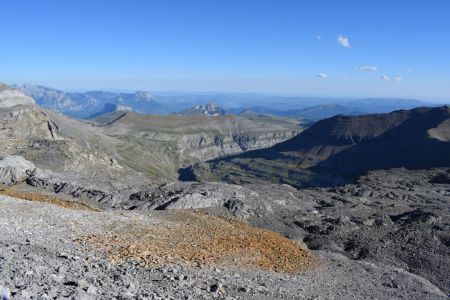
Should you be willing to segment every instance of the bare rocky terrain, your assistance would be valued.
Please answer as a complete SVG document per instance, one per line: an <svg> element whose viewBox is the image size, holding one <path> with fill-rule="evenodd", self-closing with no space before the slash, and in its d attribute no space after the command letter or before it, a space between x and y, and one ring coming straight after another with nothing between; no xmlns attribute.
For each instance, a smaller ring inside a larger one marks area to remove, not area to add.
<svg viewBox="0 0 450 300"><path fill-rule="evenodd" d="M445 151L438 150L433 161L442 161L429 168L406 169L396 166L382 170L367 170L336 185L330 183L300 188L301 184L274 183L273 179L286 165L263 169L266 175L256 180L230 180L226 182L181 182L166 176L162 167L159 181L126 163L119 148L126 142L134 147L132 158L151 164L162 157L150 147L160 140L192 135L183 147L193 155L198 152L195 140L203 125L218 132L217 136L230 136L244 128L254 136L254 143L241 151L273 144L278 137L273 135L265 141L267 130L293 131L298 124L268 116L253 116L249 118L224 117L169 116L162 118L148 117L132 113L107 115L92 122L78 121L28 103L1 108L0 209L0 299L137 299L447 299L449 294L450 254L450 169ZM374 133L352 123L356 119L334 118L345 130L332 131L333 145L329 135L322 136L321 151L298 141L302 135L267 151L289 152L305 164L300 167L306 170L351 149L367 148L366 143L385 143L386 133L405 121L430 112L424 110L414 113L400 113L391 123L381 122L388 127ZM429 141L422 150L446 149L448 142L446 110L437 112L439 123L411 122L417 125L410 132L427 132L407 141ZM316 165L307 165L301 154L306 152L316 158ZM206 148L211 147L213 137L203 132ZM356 128L361 134L359 140L347 130ZM293 176L297 183L309 178ZM241 173L228 173L236 178L243 178ZM247 179L255 175L250 168ZM364 162L362 155L357 162Z"/></svg>

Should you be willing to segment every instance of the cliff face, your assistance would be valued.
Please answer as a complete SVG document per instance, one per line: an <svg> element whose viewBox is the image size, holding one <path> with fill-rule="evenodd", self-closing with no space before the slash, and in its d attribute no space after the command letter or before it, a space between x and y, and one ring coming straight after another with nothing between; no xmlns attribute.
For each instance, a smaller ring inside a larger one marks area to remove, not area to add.
<svg viewBox="0 0 450 300"><path fill-rule="evenodd" d="M179 139L177 145L179 149L178 151L181 155L185 155L192 160L204 161L229 155L236 154L251 150L267 148L271 147L278 143L285 141L295 136L301 132L301 130L286 129L284 130L280 130L264 132L248 132L244 131L231 133L227 135L208 133L184 135Z"/></svg>
<svg viewBox="0 0 450 300"><path fill-rule="evenodd" d="M223 116L182 116L178 115L162 116L141 115L133 113L123 113L119 115L113 114L99 118L97 126L104 134L122 141L117 145L118 161L148 175L173 179L178 177L177 170L191 164L256 149L267 148L296 135L302 131L301 126L294 119L288 122L285 118L277 124L273 119L271 125L263 120L248 119L231 115Z"/></svg>

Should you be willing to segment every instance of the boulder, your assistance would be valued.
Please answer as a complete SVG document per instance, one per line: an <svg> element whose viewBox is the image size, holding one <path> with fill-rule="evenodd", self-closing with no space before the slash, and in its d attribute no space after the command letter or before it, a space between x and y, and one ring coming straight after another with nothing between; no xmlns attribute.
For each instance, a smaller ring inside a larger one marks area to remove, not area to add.
<svg viewBox="0 0 450 300"><path fill-rule="evenodd" d="M29 175L35 168L34 164L28 161L20 156L6 156L0 158L0 184L9 185L21 182L27 179Z"/></svg>

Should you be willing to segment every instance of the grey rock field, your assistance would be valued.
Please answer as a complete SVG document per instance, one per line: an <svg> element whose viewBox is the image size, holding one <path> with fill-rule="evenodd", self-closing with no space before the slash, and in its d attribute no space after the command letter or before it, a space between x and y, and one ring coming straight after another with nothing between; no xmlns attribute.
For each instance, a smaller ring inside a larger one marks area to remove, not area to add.
<svg viewBox="0 0 450 300"><path fill-rule="evenodd" d="M107 260L100 254L76 242L78 237L88 234L105 232L111 224L132 222L155 223L165 221L161 213L145 212L95 212L75 211L48 204L31 202L0 196L2 235L0 241L0 263L1 285L9 289L14 299L109 299L113 298L130 299L295 299L326 299L330 298L343 299L379 298L402 299L446 299L445 294L427 280L404 270L393 266L353 260L339 254L323 251L313 251L323 264L317 269L294 275L237 268L224 270L215 268L192 268L181 265L169 265L143 269L132 262L116 263Z"/></svg>
<svg viewBox="0 0 450 300"><path fill-rule="evenodd" d="M57 174L39 171L31 172L22 184L13 186L17 192L30 192L59 198L69 203L87 203L100 211L75 210L45 203L21 200L7 196L1 196L1 222L3 230L0 254L1 285L8 287L14 295L26 298L53 297L82 299L86 298L175 299L193 298L266 299L345 299L378 298L401 299L445 299L450 263L448 253L450 184L441 182L450 173L446 168L419 172L398 169L389 171L377 171L359 179L357 184L334 188L298 190L286 185L254 185L238 186L221 183L174 183L142 187L122 187L120 194L118 186L90 186L81 181L76 182L81 189L63 179L56 183ZM77 242L78 238L94 234L105 235L119 227L123 235L143 226L182 222L175 212L180 209L200 209L208 214L241 219L253 226L270 229L306 245L320 261L319 266L292 275L249 268L210 266L194 267L183 264L161 264L143 267L133 260L117 262L111 261L105 253L85 244Z"/></svg>

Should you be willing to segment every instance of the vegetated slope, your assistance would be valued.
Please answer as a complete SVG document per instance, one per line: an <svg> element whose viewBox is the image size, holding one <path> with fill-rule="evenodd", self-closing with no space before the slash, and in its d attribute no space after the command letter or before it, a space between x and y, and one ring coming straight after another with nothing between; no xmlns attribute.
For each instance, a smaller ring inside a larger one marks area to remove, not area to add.
<svg viewBox="0 0 450 300"><path fill-rule="evenodd" d="M250 150L270 147L279 142L286 140L299 133L302 129L298 121L289 122L282 120L278 124L273 120L271 124L266 124L264 119L249 119L232 115L222 116L194 116L170 115L166 116L144 115L128 112L115 112L94 118L94 121L103 134L113 137L123 142L117 148L120 162L151 176L160 176L176 179L178 168L198 162Z"/></svg>
<svg viewBox="0 0 450 300"><path fill-rule="evenodd" d="M368 170L398 167L415 168L450 166L450 144L448 140L450 110L448 106L434 108L420 108L383 114L348 117L349 116L338 116L320 121L297 136L266 150L254 151L224 159L197 165L191 168L192 175L199 179L222 180L233 182L245 182L266 181L285 182L295 186L339 184L355 178Z"/></svg>
<svg viewBox="0 0 450 300"><path fill-rule="evenodd" d="M248 110L247 110L240 112L239 116L245 118L249 120L255 120L261 122L265 124L273 124L275 125L286 124L282 126L286 126L288 127L297 124L301 123L302 124L307 124L307 122L301 119L275 115L269 114L260 113Z"/></svg>

